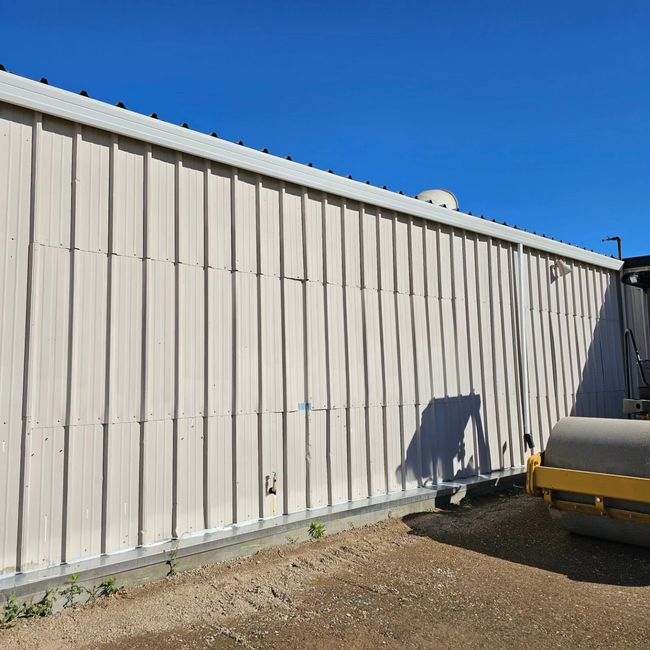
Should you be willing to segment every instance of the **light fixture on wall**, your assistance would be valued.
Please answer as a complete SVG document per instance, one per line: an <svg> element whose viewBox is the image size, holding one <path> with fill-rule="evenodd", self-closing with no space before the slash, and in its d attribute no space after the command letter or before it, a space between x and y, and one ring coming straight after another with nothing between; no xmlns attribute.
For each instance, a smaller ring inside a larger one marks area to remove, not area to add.
<svg viewBox="0 0 650 650"><path fill-rule="evenodd" d="M565 276L572 272L572 268L561 259L557 259L550 265L551 279L553 282L560 278Z"/></svg>

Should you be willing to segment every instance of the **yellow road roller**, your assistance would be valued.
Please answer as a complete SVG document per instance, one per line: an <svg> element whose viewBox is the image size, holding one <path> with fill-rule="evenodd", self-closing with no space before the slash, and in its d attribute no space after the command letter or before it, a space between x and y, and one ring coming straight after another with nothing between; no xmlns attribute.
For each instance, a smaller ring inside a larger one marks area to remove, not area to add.
<svg viewBox="0 0 650 650"><path fill-rule="evenodd" d="M561 527L578 534L650 547L650 360L641 359L632 331L624 331L626 369L628 374L628 359L633 358L638 372L636 395L631 394L629 373L626 377L627 394L622 411L630 419L613 419L578 417L568 417L559 421L552 430L544 452L531 455L527 464L526 487L528 494L543 497L548 506L552 517ZM650 257L635 260L636 266L627 264L623 269L623 281L650 291Z"/></svg>

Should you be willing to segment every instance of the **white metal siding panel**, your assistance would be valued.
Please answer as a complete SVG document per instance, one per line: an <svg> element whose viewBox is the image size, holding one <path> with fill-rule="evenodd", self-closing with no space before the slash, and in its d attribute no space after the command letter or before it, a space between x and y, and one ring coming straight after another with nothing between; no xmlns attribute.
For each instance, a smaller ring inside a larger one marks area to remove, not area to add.
<svg viewBox="0 0 650 650"><path fill-rule="evenodd" d="M394 291L395 285L395 267L393 245L393 227L394 217L384 212L379 216L379 236L380 258L380 281L381 289L385 291Z"/></svg>
<svg viewBox="0 0 650 650"><path fill-rule="evenodd" d="M364 498L368 497L367 456L366 431L366 410L363 408L349 408L350 444L350 459L349 459L351 475L351 496L352 500Z"/></svg>
<svg viewBox="0 0 650 650"><path fill-rule="evenodd" d="M438 298L439 293L439 280L438 237L438 233L436 227L431 224L426 224L425 229L425 249L424 253L426 262L426 274L427 296Z"/></svg>
<svg viewBox="0 0 650 650"><path fill-rule="evenodd" d="M418 423L416 409L416 405L404 405L402 408L403 428L405 457L405 485L406 489L415 489L418 485L418 476L420 472L420 460L417 446L418 444L417 439Z"/></svg>
<svg viewBox="0 0 650 650"><path fill-rule="evenodd" d="M238 414L255 413L259 411L259 391L258 376L259 370L258 347L257 290L257 279L255 275L240 273L236 273L236 346L235 350L236 358L236 406Z"/></svg>
<svg viewBox="0 0 650 650"><path fill-rule="evenodd" d="M232 317L232 274L228 271L217 269L208 269L208 330L207 334L208 372L208 415L223 415L230 414L232 410L233 372Z"/></svg>
<svg viewBox="0 0 650 650"><path fill-rule="evenodd" d="M395 257L394 257L396 272L396 291L402 294L410 294L409 261L410 252L409 249L409 224L407 219L400 217L395 219L394 224L394 241Z"/></svg>
<svg viewBox="0 0 650 650"><path fill-rule="evenodd" d="M69 247L71 230L72 172L72 164L74 129L72 125L44 115L42 123L42 130L38 130L38 156L36 162L34 233L35 242L52 246Z"/></svg>
<svg viewBox="0 0 650 650"><path fill-rule="evenodd" d="M280 185L266 178L259 186L260 213L259 217L260 225L259 239L260 253L260 273L267 276L280 277Z"/></svg>
<svg viewBox="0 0 650 650"><path fill-rule="evenodd" d="M349 287L346 292L347 314L347 337L349 368L348 372L350 387L350 406L356 407L365 406L364 351L364 340L362 316L362 297L360 289Z"/></svg>
<svg viewBox="0 0 650 650"><path fill-rule="evenodd" d="M31 407L27 415L32 417L33 426L48 427L64 423L66 415L66 394L68 367L68 357L70 282L70 254L67 250L35 245L33 260L33 277L31 330L32 348L30 358L30 399Z"/></svg>
<svg viewBox="0 0 650 650"><path fill-rule="evenodd" d="M207 418L207 475L205 479L207 483L207 528L214 528L223 527L231 524L233 520L232 502L233 498L233 460L232 437L232 424L233 418L229 415L211 417Z"/></svg>
<svg viewBox="0 0 650 650"><path fill-rule="evenodd" d="M287 474L285 478L286 482L286 497L288 509L288 513L306 510L306 417L304 412L295 411L286 414L287 442Z"/></svg>
<svg viewBox="0 0 650 650"><path fill-rule="evenodd" d="M360 213L357 205L353 203L349 203L345 205L343 217L343 224L345 248L344 253L345 275L345 282L347 286L354 287L361 287L361 266L360 262L361 258L360 237Z"/></svg>
<svg viewBox="0 0 650 650"><path fill-rule="evenodd" d="M325 216L325 238L326 256L327 260L326 265L326 272L327 282L331 284L340 285L343 283L342 210L342 205L337 197L328 197Z"/></svg>
<svg viewBox="0 0 650 650"><path fill-rule="evenodd" d="M286 407L288 411L298 410L300 404L305 403L305 362L303 318L303 296L302 283L298 281L285 280L285 309L284 320L286 331Z"/></svg>
<svg viewBox="0 0 650 650"><path fill-rule="evenodd" d="M411 256L412 288L412 293L419 296L425 296L425 259L424 244L425 228L423 224L411 222Z"/></svg>
<svg viewBox="0 0 650 650"><path fill-rule="evenodd" d="M381 406L370 406L367 411L368 422L370 441L369 447L370 455L369 459L371 478L371 487L370 496L380 495L386 493L386 476L384 458L383 410Z"/></svg>
<svg viewBox="0 0 650 650"><path fill-rule="evenodd" d="M340 503L348 500L348 466L347 445L346 414L344 409L330 409L329 414L330 450L330 465L331 471L330 475L332 503Z"/></svg>
<svg viewBox="0 0 650 650"><path fill-rule="evenodd" d="M232 269L231 243L232 239L232 169L214 163L208 178L208 211L207 215L208 223L208 265L213 268Z"/></svg>
<svg viewBox="0 0 650 650"><path fill-rule="evenodd" d="M344 289L336 285L327 285L327 294L328 341L327 352L329 357L330 383L329 391L330 395L330 408L341 408L346 406L346 377L345 348Z"/></svg>
<svg viewBox="0 0 650 650"><path fill-rule="evenodd" d="M426 309L426 300L423 296L415 295L411 297L412 302L414 319L413 323L415 335L415 352L417 364L417 399L418 403L427 404L432 397L432 393L430 385L430 355L428 343L428 339Z"/></svg>
<svg viewBox="0 0 650 650"><path fill-rule="evenodd" d="M379 284L377 262L377 249L378 245L377 234L378 225L377 221L378 217L376 211L366 206L363 211L363 252L364 282L364 288L373 289L378 289Z"/></svg>
<svg viewBox="0 0 650 650"><path fill-rule="evenodd" d="M202 268L180 264L178 268L178 284L179 290L178 305L178 398L179 402L177 409L178 417L185 418L203 415L205 411L204 398L205 366L205 309L204 272Z"/></svg>
<svg viewBox="0 0 650 650"><path fill-rule="evenodd" d="M237 488L236 497L237 509L236 518L237 524L259 519L258 449L258 416L254 414L236 415L236 482Z"/></svg>
<svg viewBox="0 0 650 650"><path fill-rule="evenodd" d="M397 335L397 325L395 303L395 296L393 292L382 291L380 295L382 314L383 340L384 372L386 387L385 403L388 405L399 405L400 401L400 374L398 354L398 347L399 343Z"/></svg>
<svg viewBox="0 0 650 650"><path fill-rule="evenodd" d="M303 245L302 198L302 192L297 188L287 186L282 195L283 244L284 269L285 278L298 279L304 279Z"/></svg>
<svg viewBox="0 0 650 650"><path fill-rule="evenodd" d="M445 228L438 228L437 234L438 246L438 261L439 297L443 299L451 299L453 294L452 254L451 250L452 244L452 230Z"/></svg>
<svg viewBox="0 0 650 650"><path fill-rule="evenodd" d="M467 311L465 284L467 270L465 256L465 248L466 242L464 234L460 235L454 233L453 242L453 265L454 299L458 367L459 371L459 391L463 396L470 393L470 371L469 362L471 353L467 328Z"/></svg>
<svg viewBox="0 0 650 650"><path fill-rule="evenodd" d="M305 193L304 200L305 208L305 238L307 250L307 279L314 282L323 282L324 267L323 266L323 200L320 194L316 193Z"/></svg>
<svg viewBox="0 0 650 650"><path fill-rule="evenodd" d="M173 264L150 259L147 263L146 283L147 287L146 325L147 337L145 342L146 348L145 381L145 420L160 420L173 418L174 410L175 345L175 269Z"/></svg>
<svg viewBox="0 0 650 650"><path fill-rule="evenodd" d="M400 406L388 406L385 408L386 428L386 451L388 464L387 468L388 480L388 492L394 492L402 490L402 462L400 416Z"/></svg>
<svg viewBox="0 0 650 650"><path fill-rule="evenodd" d="M281 515L283 511L283 483L284 479L283 468L283 415L279 413L263 413L262 418L262 469L261 473L264 482L262 486L263 494L263 518L271 518ZM269 491L275 484L276 494Z"/></svg>
<svg viewBox="0 0 650 650"><path fill-rule="evenodd" d="M4 228L0 235L0 353L0 575L15 570L19 486L22 402L27 284L27 247L29 239L32 126L32 113L0 104L0 211L2 211Z"/></svg>
<svg viewBox="0 0 650 650"><path fill-rule="evenodd" d="M121 138L114 150L113 195L113 219L112 252L122 255L142 257L143 253L144 181L144 169L145 149L142 143Z"/></svg>
<svg viewBox="0 0 650 650"><path fill-rule="evenodd" d="M257 273L257 230L256 181L253 175L242 173L238 173L235 184L235 268L239 271L249 273Z"/></svg>
<svg viewBox="0 0 650 650"><path fill-rule="evenodd" d="M181 418L176 421L177 433L176 529L173 536L178 538L204 529L203 496L203 417Z"/></svg>
<svg viewBox="0 0 650 650"><path fill-rule="evenodd" d="M261 342L262 356L260 368L262 375L262 389L261 404L262 412L269 413L277 413L282 412L284 395L283 391L282 334L281 289L281 282L280 278L260 276L261 288Z"/></svg>
<svg viewBox="0 0 650 650"><path fill-rule="evenodd" d="M219 269L208 269L208 344L208 415L226 415L232 412L232 388L233 384L232 367L232 274L228 271L223 271Z"/></svg>
<svg viewBox="0 0 650 650"><path fill-rule="evenodd" d="M143 285L142 281L143 263L141 259L118 256L111 256L111 292L109 393L108 400L109 422L136 422L140 420L142 411L142 387Z"/></svg>
<svg viewBox="0 0 650 650"><path fill-rule="evenodd" d="M77 148L75 212L75 247L83 250L106 253L108 248L109 178L111 135L89 128L84 128L77 140Z"/></svg>
<svg viewBox="0 0 650 650"><path fill-rule="evenodd" d="M106 371L107 276L107 256L100 253L77 251L75 254L74 271L73 324L72 338L70 424L90 424L103 422L105 413Z"/></svg>
<svg viewBox="0 0 650 650"><path fill-rule="evenodd" d="M383 379L381 333L381 325L379 315L379 291L367 289L362 291L365 303L366 317L366 347L368 374L368 389L367 402L368 406L380 406L383 402Z"/></svg>
<svg viewBox="0 0 650 650"><path fill-rule="evenodd" d="M325 336L325 313L324 288L322 284L313 282L307 282L306 289L307 345L308 359L307 358L309 395L307 400L311 405L311 409L327 409L327 374L326 369L327 359L327 342Z"/></svg>
<svg viewBox="0 0 650 650"><path fill-rule="evenodd" d="M0 575L13 572L16 567L16 544L18 525L18 507L20 488L20 449L22 429L19 419L10 417L9 421L5 420L0 421Z"/></svg>
<svg viewBox="0 0 650 650"><path fill-rule="evenodd" d="M397 312L399 327L400 362L402 394L402 404L416 404L415 381L414 350L412 332L412 324L410 304L410 296L407 294L397 294Z"/></svg>
<svg viewBox="0 0 650 650"><path fill-rule="evenodd" d="M454 397L460 395L457 366L456 343L456 333L453 315L452 301L448 299L442 299L439 303L441 308L440 329L443 346L445 396L449 396Z"/></svg>
<svg viewBox="0 0 650 650"><path fill-rule="evenodd" d="M429 316L430 350L432 369L432 377L433 381L432 392L432 396L435 400L446 396L444 353L445 352L441 322L441 300L431 297L427 298L427 305Z"/></svg>
<svg viewBox="0 0 650 650"><path fill-rule="evenodd" d="M109 425L107 429L106 492L106 532L105 549L107 553L136 547L138 543L139 472L140 426L136 421Z"/></svg>
<svg viewBox="0 0 650 650"><path fill-rule="evenodd" d="M61 560L62 544L63 500L64 436L63 426L30 430L26 439L24 498L22 564L20 568L22 571L59 564Z"/></svg>
<svg viewBox="0 0 650 650"><path fill-rule="evenodd" d="M205 218L204 214L205 196L205 163L197 159L184 157L179 167L178 198L178 242L179 262L186 264L203 266L204 262L204 240Z"/></svg>
<svg viewBox="0 0 650 650"><path fill-rule="evenodd" d="M147 257L158 260L171 262L175 260L175 235L176 177L175 166L176 156L174 152L154 147L151 152L147 152Z"/></svg>
<svg viewBox="0 0 650 650"><path fill-rule="evenodd" d="M328 479L327 456L327 411L312 411L308 413L309 423L309 446L307 452L307 456L309 471L309 507L313 509L326 506L328 502Z"/></svg>
<svg viewBox="0 0 650 650"><path fill-rule="evenodd" d="M142 540L145 545L163 541L172 538L172 502L173 498L172 489L173 465L173 422L169 420L159 420L144 423L143 458L143 473L142 482L143 486L142 505L143 518L142 535Z"/></svg>
<svg viewBox="0 0 650 650"><path fill-rule="evenodd" d="M68 485L66 511L67 518L66 531L65 562L99 555L101 551L102 483L103 429L101 425L69 426Z"/></svg>

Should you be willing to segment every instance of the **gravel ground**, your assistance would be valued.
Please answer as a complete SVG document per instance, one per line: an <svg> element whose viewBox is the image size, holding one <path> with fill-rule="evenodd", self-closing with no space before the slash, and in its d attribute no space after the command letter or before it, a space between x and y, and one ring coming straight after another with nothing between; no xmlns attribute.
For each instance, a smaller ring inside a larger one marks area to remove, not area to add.
<svg viewBox="0 0 650 650"><path fill-rule="evenodd" d="M542 501L511 491L429 513L392 520L305 543L268 550L248 558L202 568L138 588L94 605L74 608L52 618L20 622L19 627L0 633L1 648L229 648L332 647L345 648L406 647L538 647L587 648L648 647L650 643L650 554L648 550L574 536L554 528Z"/></svg>

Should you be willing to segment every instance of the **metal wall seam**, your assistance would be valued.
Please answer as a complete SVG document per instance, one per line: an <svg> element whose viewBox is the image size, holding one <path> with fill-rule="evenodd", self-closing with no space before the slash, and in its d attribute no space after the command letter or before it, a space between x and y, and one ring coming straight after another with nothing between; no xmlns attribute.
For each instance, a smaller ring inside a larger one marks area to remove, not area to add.
<svg viewBox="0 0 650 650"><path fill-rule="evenodd" d="M261 520L264 516L265 489L263 475L264 460L263 429L264 424L262 416L264 409L264 375L262 370L264 362L263 356L264 350L262 308L262 267L261 263L262 255L261 226L261 181L258 174L255 179L255 229L256 241L257 297L256 311L257 317L257 343L258 347L257 351L258 365L257 371L259 404L257 418L257 436L256 445L258 504L258 516Z"/></svg>
<svg viewBox="0 0 650 650"><path fill-rule="evenodd" d="M379 210L376 225L376 252L377 274L377 302L379 354L380 372L380 401L381 409L380 430L383 453L383 490L386 494L390 491L389 462L387 417L386 412L386 396L387 392L386 373L385 344L384 337L382 287L383 289L382 272L383 265L382 261L381 234L382 222L386 221Z"/></svg>
<svg viewBox="0 0 650 650"><path fill-rule="evenodd" d="M415 317L414 284L414 262L413 227L412 218L408 218L408 258L409 294L410 322L410 330L412 342L413 383L414 387L415 419L415 429L413 442L415 442L415 465L412 469L419 487L423 483L421 474L422 462L421 428L420 423L420 376L417 349L417 337ZM408 337L408 329L406 335Z"/></svg>
<svg viewBox="0 0 650 650"><path fill-rule="evenodd" d="M343 427L345 432L346 462L346 484L347 500L352 500L351 440L350 429L350 413L351 391L350 366L348 321L347 309L348 273L348 264L353 258L348 259L350 237L355 231L349 231L347 224L347 202L342 200L342 261L343 265L342 272L342 303L344 358L345 362L345 399L344 422Z"/></svg>
<svg viewBox="0 0 650 650"><path fill-rule="evenodd" d="M330 247L334 248L334 244L330 240L328 234L331 228L331 219L329 213L329 197L324 193L322 203L322 231L323 253L323 296L324 330L325 372L326 407L324 424L325 430L324 436L325 440L325 468L326 504L332 505L333 501L332 447L331 424L332 396L331 391L330 342L329 326L330 328L329 297L330 257L328 253Z"/></svg>
<svg viewBox="0 0 650 650"><path fill-rule="evenodd" d="M6 208L5 224L7 230L0 247L0 303L4 307L0 316L0 357L3 361L3 374L0 378L0 575L16 570L20 557L20 550L17 545L21 529L20 525L22 485L22 447L24 443L23 394L28 379L26 359L29 346L29 295L31 283L32 235L32 171L34 163L33 150L35 143L34 116L21 109L0 105L0 138L4 139L5 145L0 152L0 204Z"/></svg>
<svg viewBox="0 0 650 650"><path fill-rule="evenodd" d="M397 358L398 394L398 410L400 462L395 475L399 477L399 481L402 490L406 490L406 461L405 457L406 451L403 408L402 363L400 325L398 301L398 272L397 268L398 260L396 239L397 217L393 217L393 258L394 284L393 301L395 317L395 335Z"/></svg>
<svg viewBox="0 0 650 650"><path fill-rule="evenodd" d="M309 332L309 308L307 288L307 281L310 269L309 264L312 257L308 255L307 242L307 214L308 192L306 188L301 188L301 226L304 278L302 282L302 303L304 307L302 317L302 333L304 366L302 403L297 409L304 412L304 433L305 439L304 443L305 487L305 502L306 508L310 508L311 488L310 426L309 413L311 406L309 402L310 396L310 367Z"/></svg>
<svg viewBox="0 0 650 650"><path fill-rule="evenodd" d="M371 461L370 424L368 415L369 393L368 341L366 297L367 288L366 283L366 265L365 254L366 248L373 248L366 245L366 230L377 231L370 224L366 224L367 219L365 206L361 203L360 210L359 230L360 250L361 315L361 334L363 365L363 396L362 405L364 409L363 417L364 425L365 456L367 485L366 495L372 494L372 474ZM352 450L359 448L357 444L353 444Z"/></svg>

